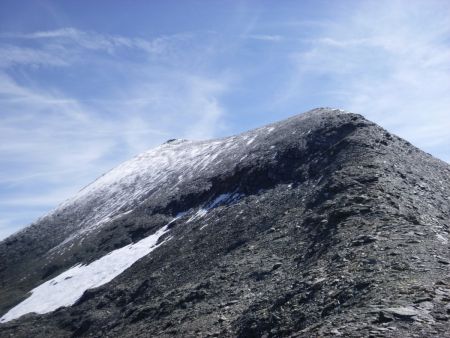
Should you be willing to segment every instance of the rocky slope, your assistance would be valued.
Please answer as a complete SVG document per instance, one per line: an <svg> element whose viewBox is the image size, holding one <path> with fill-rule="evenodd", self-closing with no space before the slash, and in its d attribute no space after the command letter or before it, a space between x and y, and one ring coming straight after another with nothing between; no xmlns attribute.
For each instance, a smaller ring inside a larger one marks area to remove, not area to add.
<svg viewBox="0 0 450 338"><path fill-rule="evenodd" d="M126 336L151 337L281 337L349 336L398 337L450 336L450 254L449 250L450 200L450 167L360 116L330 109L317 109L293 118L230 138L199 142L175 140L143 154L109 172L51 213L24 230L0 243L0 336L31 337Z"/></svg>

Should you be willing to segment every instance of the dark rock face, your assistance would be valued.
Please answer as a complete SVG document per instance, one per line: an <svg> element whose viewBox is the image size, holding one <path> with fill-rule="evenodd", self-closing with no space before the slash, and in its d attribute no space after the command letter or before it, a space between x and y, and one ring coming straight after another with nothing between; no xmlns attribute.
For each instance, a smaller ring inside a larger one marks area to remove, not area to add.
<svg viewBox="0 0 450 338"><path fill-rule="evenodd" d="M234 152L241 161L227 157L209 173L196 176L184 183L176 194L160 194L158 198L143 198L130 212L107 223L62 254L54 256L50 250L74 230L64 230L64 235L52 237L50 229L59 225L47 219L34 225L34 231L26 231L0 242L0 313L4 313L27 296L28 291L79 262L89 263L111 251L137 241L155 232L180 212L209 206L204 217L182 216L170 225L170 239L107 284L87 291L75 304L43 315L30 314L0 325L0 336L31 337L135 336L140 337L306 337L340 336L361 337L450 337L450 253L449 249L450 201L450 166L430 156L358 115L327 109L319 109L273 125L273 130L256 139L251 148L240 147ZM212 203L217 196L231 192L234 197L217 204ZM74 215L68 213L63 216L75 225Z"/></svg>

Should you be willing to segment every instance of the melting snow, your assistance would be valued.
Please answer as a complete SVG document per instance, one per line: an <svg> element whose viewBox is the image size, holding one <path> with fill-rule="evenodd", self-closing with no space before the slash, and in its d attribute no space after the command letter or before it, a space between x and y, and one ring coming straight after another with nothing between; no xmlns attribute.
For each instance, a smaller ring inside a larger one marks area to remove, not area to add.
<svg viewBox="0 0 450 338"><path fill-rule="evenodd" d="M230 203L241 197L241 194L237 193L224 193L226 194L222 194L217 197L211 202L205 206L201 208L192 216L188 219L186 223L188 223L198 219L206 215L208 211L220 205L221 204Z"/></svg>
<svg viewBox="0 0 450 338"><path fill-rule="evenodd" d="M186 215L189 212L181 212L171 221L153 234L137 242L113 251L93 262L87 265L78 264L54 278L40 285L32 290L29 297L6 313L0 320L3 323L20 317L25 314L34 312L40 314L48 313L61 307L73 305L83 294L87 290L106 284L119 275L140 259L145 256L170 239L169 238L158 244L157 243L162 236L169 231L168 226L176 220ZM187 223L206 215L208 211L220 205L233 202L243 196L238 193L226 193L220 195L200 209L192 216L187 221ZM205 224L200 230L206 226Z"/></svg>
<svg viewBox="0 0 450 338"><path fill-rule="evenodd" d="M234 195L235 194L227 193L226 194L222 194L220 195L211 202L207 207L207 209L211 209L215 207L224 202L225 202L230 199L230 197Z"/></svg>
<svg viewBox="0 0 450 338"><path fill-rule="evenodd" d="M169 231L168 226L179 217L177 217L155 233L137 242L113 251L97 260L87 265L79 264L62 273L56 277L42 284L31 291L31 296L13 308L0 319L2 323L18 318L23 315L32 312L42 314L53 311L60 307L69 306L73 305L83 294L86 290L100 286L109 282L120 274L141 258L147 255L165 242L157 243L160 238Z"/></svg>
<svg viewBox="0 0 450 338"><path fill-rule="evenodd" d="M206 215L208 210L203 208L201 208L192 216L188 219L186 223L189 223Z"/></svg>

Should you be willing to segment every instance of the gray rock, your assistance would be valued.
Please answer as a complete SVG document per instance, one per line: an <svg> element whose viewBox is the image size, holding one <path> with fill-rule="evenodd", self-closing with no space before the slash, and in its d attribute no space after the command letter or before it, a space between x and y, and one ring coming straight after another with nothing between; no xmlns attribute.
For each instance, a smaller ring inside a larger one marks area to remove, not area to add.
<svg viewBox="0 0 450 338"><path fill-rule="evenodd" d="M383 311L393 315L402 319L409 319L413 317L417 316L421 313L415 309L411 307L398 307L394 308L387 308L383 309Z"/></svg>

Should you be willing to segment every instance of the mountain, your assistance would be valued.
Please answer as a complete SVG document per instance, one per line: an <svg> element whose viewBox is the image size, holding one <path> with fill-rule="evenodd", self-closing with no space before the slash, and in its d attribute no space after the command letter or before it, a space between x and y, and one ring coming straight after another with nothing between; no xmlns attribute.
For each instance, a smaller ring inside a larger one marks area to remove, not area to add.
<svg viewBox="0 0 450 338"><path fill-rule="evenodd" d="M75 196L22 231L0 242L0 336L29 337L306 337L344 336L355 337L450 337L450 166L358 115L334 109L320 108L240 135L209 141L171 140L120 165L83 189Z"/></svg>

